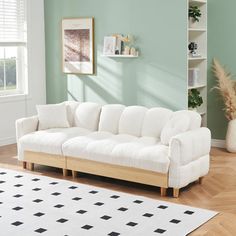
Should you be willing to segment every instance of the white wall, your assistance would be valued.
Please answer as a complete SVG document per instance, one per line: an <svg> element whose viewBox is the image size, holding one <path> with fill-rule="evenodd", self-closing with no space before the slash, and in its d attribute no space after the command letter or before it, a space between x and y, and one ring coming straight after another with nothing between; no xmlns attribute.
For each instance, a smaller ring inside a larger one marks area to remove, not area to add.
<svg viewBox="0 0 236 236"><path fill-rule="evenodd" d="M27 96L24 95L18 96L0 97L0 146L15 143L15 120L19 118L30 116L36 113L35 106L37 104L46 104L46 97L45 54L45 43L44 20L44 0L27 0L28 14L27 18L28 20L28 70L29 92Z"/></svg>

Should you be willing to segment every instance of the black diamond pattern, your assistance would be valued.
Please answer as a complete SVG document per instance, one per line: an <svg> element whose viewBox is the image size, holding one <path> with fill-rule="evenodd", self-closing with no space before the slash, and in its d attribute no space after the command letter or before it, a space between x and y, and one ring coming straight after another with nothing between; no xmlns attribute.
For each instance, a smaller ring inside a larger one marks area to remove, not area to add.
<svg viewBox="0 0 236 236"><path fill-rule="evenodd" d="M104 205L105 204L101 202L97 202L93 205L100 206Z"/></svg>
<svg viewBox="0 0 236 236"><path fill-rule="evenodd" d="M21 175L16 175L15 178L20 178L24 176Z"/></svg>
<svg viewBox="0 0 236 236"><path fill-rule="evenodd" d="M17 194L12 197L19 198L23 196L24 195L18 194Z"/></svg>
<svg viewBox="0 0 236 236"><path fill-rule="evenodd" d="M35 230L35 232L39 233L43 233L48 230L45 229L43 228L37 228L39 229Z"/></svg>
<svg viewBox="0 0 236 236"><path fill-rule="evenodd" d="M130 222L125 225L132 226L133 227L137 225L139 223L132 222Z"/></svg>
<svg viewBox="0 0 236 236"><path fill-rule="evenodd" d="M180 223L182 221L175 219L173 219L169 222L176 224Z"/></svg>
<svg viewBox="0 0 236 236"><path fill-rule="evenodd" d="M61 218L57 220L57 222L62 223L64 223L68 221L68 219Z"/></svg>
<svg viewBox="0 0 236 236"><path fill-rule="evenodd" d="M53 207L57 208L61 208L65 206L61 204L60 204L58 204Z"/></svg>
<svg viewBox="0 0 236 236"><path fill-rule="evenodd" d="M135 203L140 204L144 201L138 200L132 201Z"/></svg>
<svg viewBox="0 0 236 236"><path fill-rule="evenodd" d="M168 206L162 205L158 206L159 209L164 209L168 208Z"/></svg>
<svg viewBox="0 0 236 236"><path fill-rule="evenodd" d="M13 222L12 225L17 226L21 225L22 223L23 225L23 222L17 221L15 222Z"/></svg>
<svg viewBox="0 0 236 236"><path fill-rule="evenodd" d="M45 213L39 212L38 212L33 215L39 217L40 217L44 215L45 215Z"/></svg>
<svg viewBox="0 0 236 236"><path fill-rule="evenodd" d="M0 202L0 204L3 204L3 202Z"/></svg>
<svg viewBox="0 0 236 236"><path fill-rule="evenodd" d="M117 195L113 195L109 198L117 199L121 197Z"/></svg>
<svg viewBox="0 0 236 236"><path fill-rule="evenodd" d="M109 236L119 236L121 234L117 232L112 232L107 235Z"/></svg>
<svg viewBox="0 0 236 236"><path fill-rule="evenodd" d="M78 201L82 199L83 198L75 197L71 199L77 201Z"/></svg>
<svg viewBox="0 0 236 236"><path fill-rule="evenodd" d="M34 200L33 201L33 202L38 203L42 202L44 200L40 199L36 199Z"/></svg>
<svg viewBox="0 0 236 236"><path fill-rule="evenodd" d="M55 193L50 194L56 196L61 195L61 193L57 192L53 192Z"/></svg>
<svg viewBox="0 0 236 236"><path fill-rule="evenodd" d="M3 193L5 191L1 190L0 189L0 193Z"/></svg>
<svg viewBox="0 0 236 236"><path fill-rule="evenodd" d="M5 183L5 181L0 181L0 184Z"/></svg>
<svg viewBox="0 0 236 236"><path fill-rule="evenodd" d="M98 193L98 191L92 190L94 191L90 191L89 193L94 194Z"/></svg>
<svg viewBox="0 0 236 236"><path fill-rule="evenodd" d="M82 214L83 214L87 212L86 210L80 210L75 213Z"/></svg>
<svg viewBox="0 0 236 236"><path fill-rule="evenodd" d="M74 186L70 186L69 189L77 189L79 187Z"/></svg>
<svg viewBox="0 0 236 236"><path fill-rule="evenodd" d="M184 212L184 214L186 214L191 215L195 213L192 211L187 210L187 211Z"/></svg>
<svg viewBox="0 0 236 236"><path fill-rule="evenodd" d="M123 212L128 210L128 208L127 208L122 207L117 210L122 211L123 211Z"/></svg>
<svg viewBox="0 0 236 236"><path fill-rule="evenodd" d="M94 227L90 225L85 225L82 227L81 228L88 230Z"/></svg>
<svg viewBox="0 0 236 236"><path fill-rule="evenodd" d="M34 181L36 182L40 180L39 178L35 178L31 180Z"/></svg>
<svg viewBox="0 0 236 236"><path fill-rule="evenodd" d="M165 232L166 232L166 230L158 228L159 229L157 229L153 232L157 233L162 234Z"/></svg>
<svg viewBox="0 0 236 236"><path fill-rule="evenodd" d="M101 219L108 220L112 218L111 216L105 215L101 217Z"/></svg>
<svg viewBox="0 0 236 236"><path fill-rule="evenodd" d="M18 211L24 208L20 207L15 207L11 209L14 209L12 210Z"/></svg>
<svg viewBox="0 0 236 236"><path fill-rule="evenodd" d="M51 182L50 185L54 185L58 184L58 182Z"/></svg>
<svg viewBox="0 0 236 236"><path fill-rule="evenodd" d="M35 191L39 191L43 189L40 188L35 188L31 190Z"/></svg>
<svg viewBox="0 0 236 236"><path fill-rule="evenodd" d="M20 187L24 185L21 184L18 184L14 185L14 187Z"/></svg>
<svg viewBox="0 0 236 236"><path fill-rule="evenodd" d="M146 213L142 215L145 217L152 217L153 215L154 214Z"/></svg>
<svg viewBox="0 0 236 236"><path fill-rule="evenodd" d="M7 173L5 172L0 172L0 175L5 175Z"/></svg>

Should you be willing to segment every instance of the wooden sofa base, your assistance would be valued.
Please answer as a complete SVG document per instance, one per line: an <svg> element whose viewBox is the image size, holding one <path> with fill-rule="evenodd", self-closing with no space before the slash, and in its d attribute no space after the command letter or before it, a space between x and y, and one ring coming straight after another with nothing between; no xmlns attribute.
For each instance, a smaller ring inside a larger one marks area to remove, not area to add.
<svg viewBox="0 0 236 236"><path fill-rule="evenodd" d="M161 196L166 196L166 191L168 187L168 174L157 173L152 171L148 171L136 168L120 166L88 160L83 159L79 158L66 157L66 161L67 163L66 168L73 171L72 172L73 177L76 177L77 171L92 174L118 179L134 182L155 186L161 187Z"/></svg>
<svg viewBox="0 0 236 236"><path fill-rule="evenodd" d="M32 171L34 170L34 164L38 164L43 165L55 167L62 168L63 174L63 176L67 176L66 162L66 158L64 156L48 154L44 153L40 153L29 151L25 151L24 154L23 168L26 168Z"/></svg>
<svg viewBox="0 0 236 236"><path fill-rule="evenodd" d="M67 176L68 170L72 170L72 175L74 179L77 175L77 172L81 172L103 176L118 179L139 183L160 187L161 191L161 196L166 196L168 185L168 173L164 174L151 171L144 170L136 168L120 166L88 160L82 159L81 158L65 157L58 155L54 155L50 154L33 152L29 151L25 151L24 155L23 168L31 170L34 170L34 164L38 164L43 165L55 167L62 168L63 176ZM173 188L173 196L177 198L179 195L179 189ZM201 185L203 177L199 178L199 182Z"/></svg>

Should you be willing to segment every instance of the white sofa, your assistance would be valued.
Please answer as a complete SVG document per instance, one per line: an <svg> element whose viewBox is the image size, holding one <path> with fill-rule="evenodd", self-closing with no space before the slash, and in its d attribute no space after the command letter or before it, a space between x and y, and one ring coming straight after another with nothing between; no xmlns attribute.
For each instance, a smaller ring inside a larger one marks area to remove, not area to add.
<svg viewBox="0 0 236 236"><path fill-rule="evenodd" d="M209 156L211 135L209 129L201 127L201 117L197 112L185 110L174 112L167 109L158 107L149 109L141 106L126 106L118 104L101 106L95 103L64 102L67 112L67 117L70 127L66 128L55 128L43 130L38 130L39 124L39 120L37 116L27 118L23 118L16 121L16 130L18 149L18 159L22 161L25 168L27 163L30 169L33 169L33 163L58 167L62 168L66 176L67 170L71 170L74 177L78 171L137 182L161 187L161 195L164 196L168 187L173 188L174 197L178 197L179 193L179 189L197 180L201 180L209 171Z"/></svg>

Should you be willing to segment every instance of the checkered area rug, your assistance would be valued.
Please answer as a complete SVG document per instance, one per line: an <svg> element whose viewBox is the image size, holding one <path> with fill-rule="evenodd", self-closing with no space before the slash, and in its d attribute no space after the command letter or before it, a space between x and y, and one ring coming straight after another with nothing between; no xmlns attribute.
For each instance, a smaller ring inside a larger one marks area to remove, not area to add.
<svg viewBox="0 0 236 236"><path fill-rule="evenodd" d="M36 235L51 236L120 236L157 236L161 235L180 236L186 235L216 215L218 213L202 209L156 200L134 195L118 192L83 184L20 172L4 169L0 169L0 236L32 236Z"/></svg>

